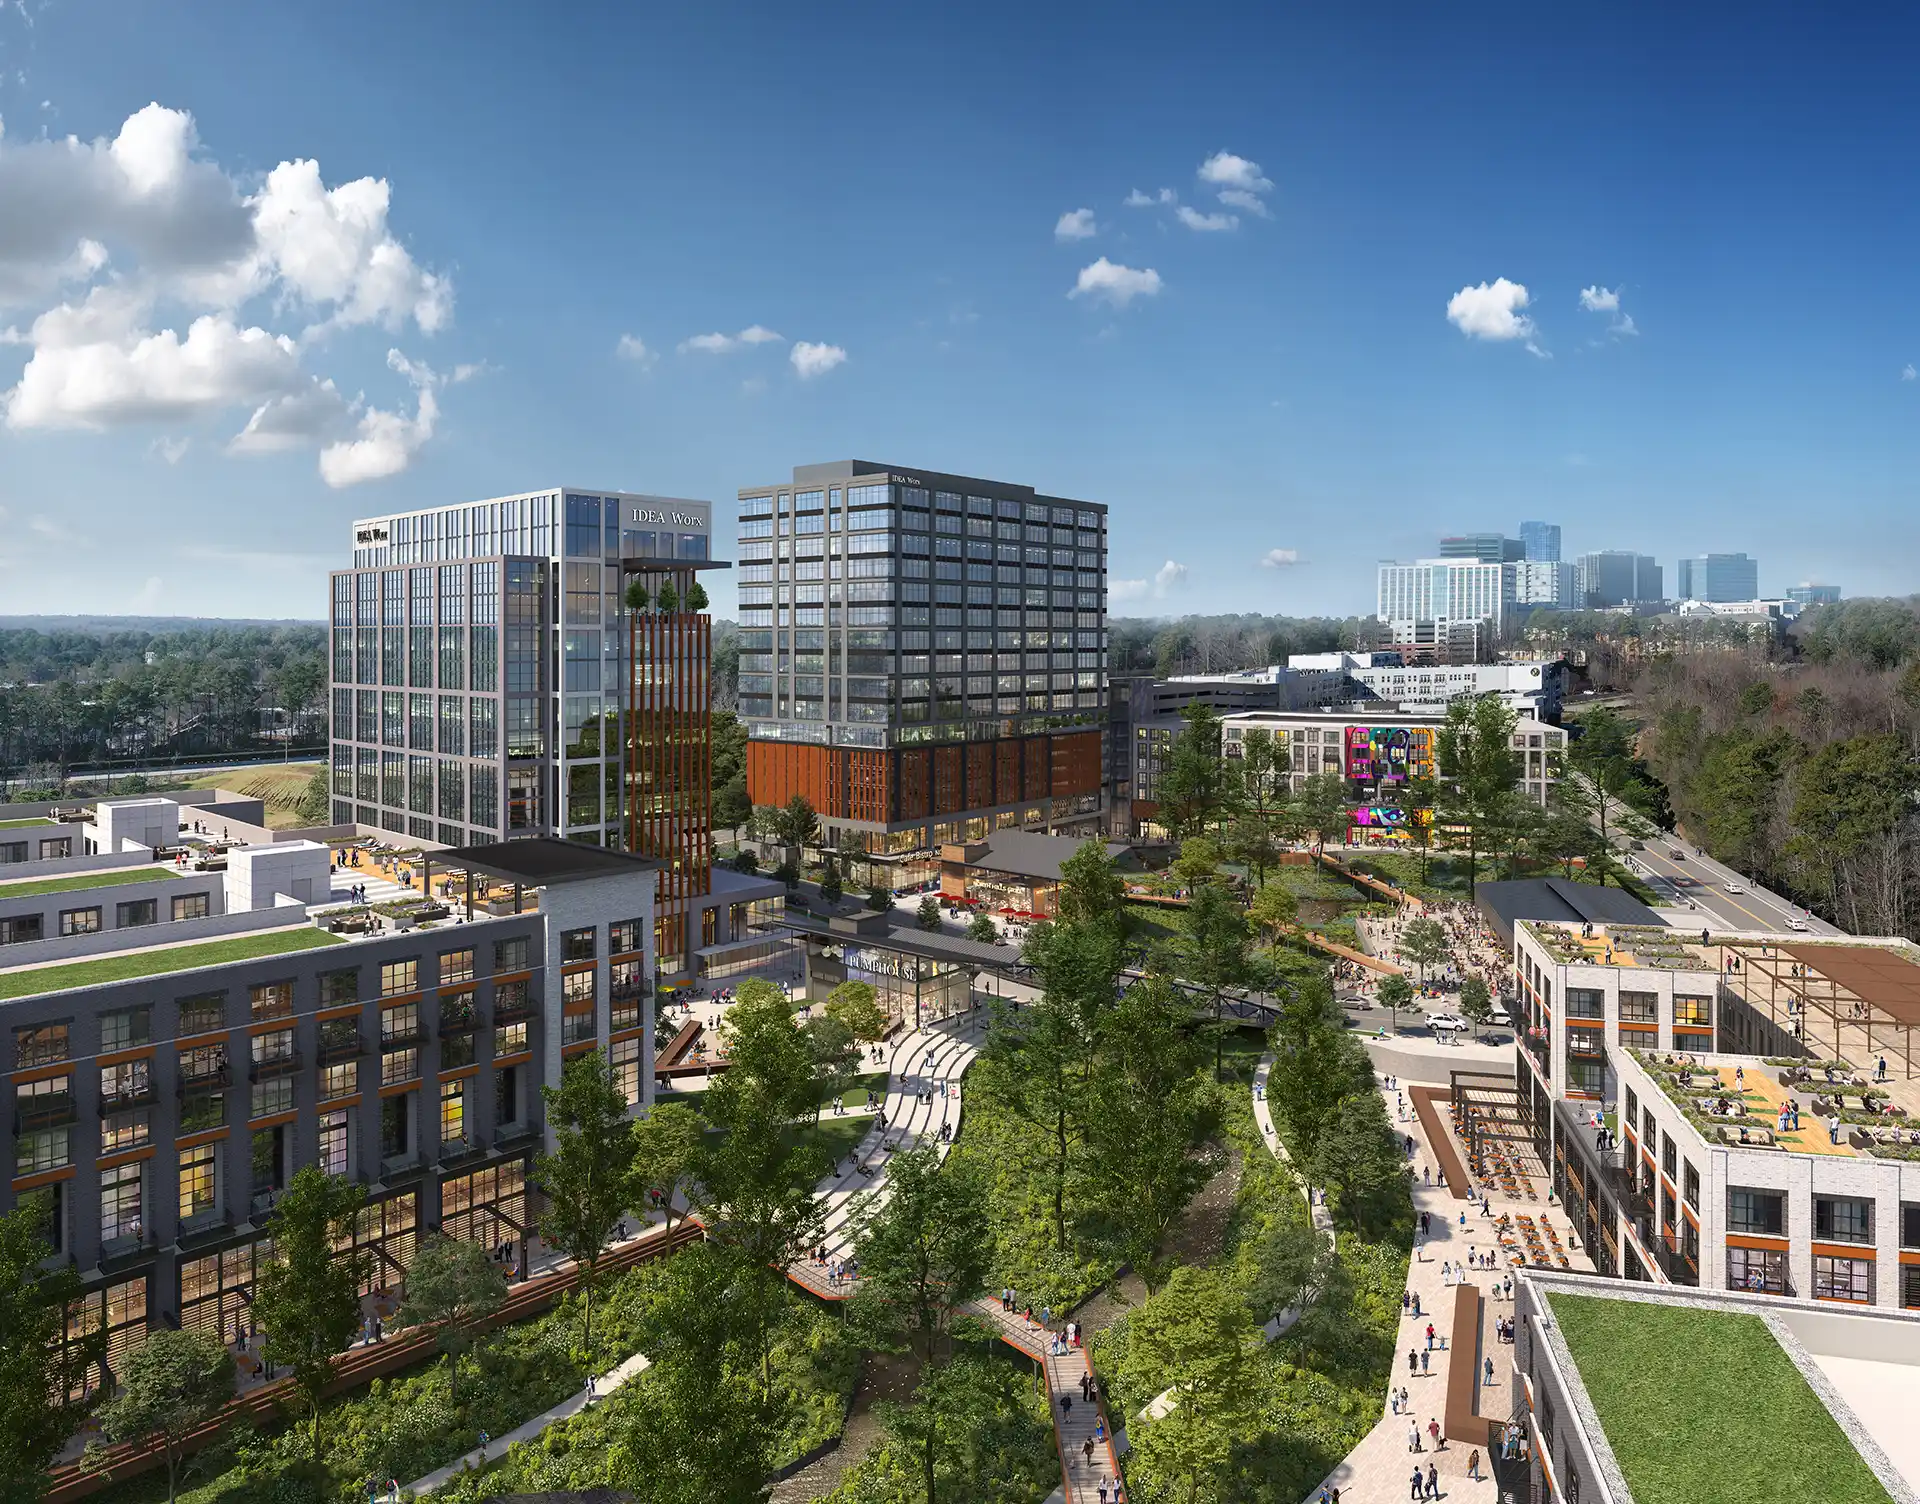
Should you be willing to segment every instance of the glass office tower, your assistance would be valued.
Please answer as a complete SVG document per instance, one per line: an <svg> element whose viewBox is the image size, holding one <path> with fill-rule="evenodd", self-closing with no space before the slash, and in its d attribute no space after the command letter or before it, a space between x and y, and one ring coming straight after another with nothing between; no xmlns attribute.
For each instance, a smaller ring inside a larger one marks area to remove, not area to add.
<svg viewBox="0 0 1920 1504"><path fill-rule="evenodd" d="M795 467L791 483L744 488L739 494L740 711L749 733L748 784L755 805L780 805L798 793L812 802L830 838L850 840L875 858L894 858L1007 827L1093 832L1100 825L1105 717L1107 507L1039 494L1030 487L858 461Z"/></svg>
<svg viewBox="0 0 1920 1504"><path fill-rule="evenodd" d="M705 502L565 487L357 521L352 568L331 574L332 818L452 846L538 834L616 846L624 844L623 759L616 722L626 677L628 634L620 617L624 560L649 559L696 562L708 559L712 506Z"/></svg>

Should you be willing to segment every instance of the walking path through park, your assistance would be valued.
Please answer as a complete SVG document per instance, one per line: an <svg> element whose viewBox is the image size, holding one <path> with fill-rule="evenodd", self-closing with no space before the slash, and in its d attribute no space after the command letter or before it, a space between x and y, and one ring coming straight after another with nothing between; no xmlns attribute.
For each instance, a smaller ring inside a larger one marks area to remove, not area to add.
<svg viewBox="0 0 1920 1504"><path fill-rule="evenodd" d="M515 1443L532 1440L555 1422L569 1418L616 1390L630 1379L650 1366L650 1359L636 1353L596 1380L591 1385L501 1437L492 1438L488 1446L477 1448L451 1463L404 1487L401 1492L403 1498L420 1497L433 1493L451 1481L457 1474L499 1458Z"/></svg>

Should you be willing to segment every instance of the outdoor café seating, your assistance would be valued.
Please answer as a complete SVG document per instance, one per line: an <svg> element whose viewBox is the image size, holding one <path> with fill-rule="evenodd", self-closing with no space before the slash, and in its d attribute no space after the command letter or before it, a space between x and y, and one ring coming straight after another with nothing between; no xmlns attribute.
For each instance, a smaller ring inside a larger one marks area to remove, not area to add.
<svg viewBox="0 0 1920 1504"><path fill-rule="evenodd" d="M1720 1125L1716 1131L1722 1143L1748 1147L1777 1147L1773 1131L1768 1129L1751 1127L1743 1125Z"/></svg>

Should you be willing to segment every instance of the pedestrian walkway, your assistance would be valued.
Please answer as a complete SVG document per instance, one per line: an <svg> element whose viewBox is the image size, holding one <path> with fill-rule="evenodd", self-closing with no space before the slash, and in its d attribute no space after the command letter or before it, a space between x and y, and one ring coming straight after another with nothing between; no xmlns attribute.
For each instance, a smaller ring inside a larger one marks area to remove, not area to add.
<svg viewBox="0 0 1920 1504"><path fill-rule="evenodd" d="M1098 1504L1100 1482L1111 1484L1120 1477L1112 1428L1106 1416L1103 1397L1089 1400L1082 1382L1095 1383L1095 1375L1084 1347L1059 1344L1062 1350L1054 1353L1054 1336L1065 1324L1056 1316L1052 1332L1038 1325L1038 1314L1030 1320L1023 1311L1005 1312L998 1297L977 1301L968 1311L1014 1348L1042 1364L1063 1474L1063 1489L1054 1496L1068 1504Z"/></svg>
<svg viewBox="0 0 1920 1504"><path fill-rule="evenodd" d="M513 1444L534 1439L553 1423L569 1418L610 1394L651 1365L644 1355L636 1354L595 1380L587 1387L502 1437L492 1438L486 1447L478 1447L451 1463L402 1488L402 1498L417 1498L432 1494L462 1472L500 1459Z"/></svg>

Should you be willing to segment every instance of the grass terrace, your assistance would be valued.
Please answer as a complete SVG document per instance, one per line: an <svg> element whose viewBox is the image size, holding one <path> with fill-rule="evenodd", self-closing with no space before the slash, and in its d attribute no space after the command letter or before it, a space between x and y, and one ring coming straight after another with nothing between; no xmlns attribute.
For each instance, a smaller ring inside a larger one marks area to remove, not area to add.
<svg viewBox="0 0 1920 1504"><path fill-rule="evenodd" d="M0 1001L78 988L103 985L273 955L288 954L345 942L308 924L211 941L161 946L123 953L0 971Z"/></svg>
<svg viewBox="0 0 1920 1504"><path fill-rule="evenodd" d="M1749 1136L1744 1146L1828 1156L1920 1159L1920 1125L1886 1088L1872 1083L1847 1062L1719 1057L1702 1064L1684 1065L1676 1055L1630 1049L1629 1053L1709 1144L1721 1145L1745 1127ZM1783 1102L1799 1098L1802 1125L1798 1131L1778 1132L1778 1111ZM1843 1126L1840 1144L1830 1142L1825 1119L1836 1105ZM1828 1066L1840 1077L1836 1082L1825 1079ZM1907 1092L1908 1082L1886 1083Z"/></svg>
<svg viewBox="0 0 1920 1504"><path fill-rule="evenodd" d="M46 817L33 817L20 819L0 820L0 830L54 825L58 823Z"/></svg>
<svg viewBox="0 0 1920 1504"><path fill-rule="evenodd" d="M1889 1504L1889 1495L1766 1325L1755 1315L1665 1305L1641 1300L1553 1294L1550 1306L1636 1504L1752 1504L1755 1500L1839 1504Z"/></svg>
<svg viewBox="0 0 1920 1504"><path fill-rule="evenodd" d="M0 902L16 899L71 891L175 880L177 874L165 867L139 867L78 874L61 877L7 881L0 877Z"/></svg>
<svg viewBox="0 0 1920 1504"><path fill-rule="evenodd" d="M1558 963L1703 972L1718 970L1697 945L1689 943L1681 932L1662 927L1642 926L1595 926L1592 936L1585 936L1572 926L1529 922L1525 926Z"/></svg>

